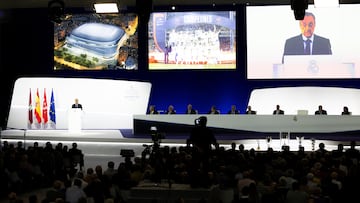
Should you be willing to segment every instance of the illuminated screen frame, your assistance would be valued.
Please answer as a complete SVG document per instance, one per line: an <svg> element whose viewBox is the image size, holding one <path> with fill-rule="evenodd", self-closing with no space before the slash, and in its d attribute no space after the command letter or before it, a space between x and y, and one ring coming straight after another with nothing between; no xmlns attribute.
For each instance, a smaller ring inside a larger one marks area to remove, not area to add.
<svg viewBox="0 0 360 203"><path fill-rule="evenodd" d="M358 53L360 53L360 42L358 39L360 32L360 28L353 23L353 19L360 19L360 4L344 4L339 7L333 8L316 8L311 4L306 11L314 14L316 19L315 24L316 25L314 33L330 40L332 53L331 55L313 55L309 56L301 55L285 56L282 59L285 49L285 40L295 36L300 36L300 29L299 22L295 20L293 11L289 5L275 6L246 6L247 66L247 79L343 79L360 78L360 72L359 68L360 60Z"/></svg>
<svg viewBox="0 0 360 203"><path fill-rule="evenodd" d="M138 17L136 13L101 14L93 13L82 13L76 14L66 15L65 19L60 23L54 23L54 70L77 70L81 71L104 70L138 70Z"/></svg>
<svg viewBox="0 0 360 203"><path fill-rule="evenodd" d="M148 28L148 52L149 70L191 70L195 69L206 70L218 69L223 70L235 70L237 57L236 46L236 14L236 10L217 11L191 11L151 12Z"/></svg>

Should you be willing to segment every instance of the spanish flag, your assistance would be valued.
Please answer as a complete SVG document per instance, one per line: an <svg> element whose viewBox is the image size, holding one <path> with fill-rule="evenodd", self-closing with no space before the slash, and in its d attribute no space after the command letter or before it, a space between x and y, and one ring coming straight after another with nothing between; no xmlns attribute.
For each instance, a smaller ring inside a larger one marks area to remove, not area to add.
<svg viewBox="0 0 360 203"><path fill-rule="evenodd" d="M40 124L42 120L41 117L40 101L39 92L37 88L37 91L35 99L35 116L38 123Z"/></svg>

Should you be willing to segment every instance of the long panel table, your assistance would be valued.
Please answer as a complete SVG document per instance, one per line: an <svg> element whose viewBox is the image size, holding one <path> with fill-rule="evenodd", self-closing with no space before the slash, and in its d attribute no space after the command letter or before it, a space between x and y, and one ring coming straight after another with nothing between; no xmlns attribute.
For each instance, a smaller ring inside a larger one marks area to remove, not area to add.
<svg viewBox="0 0 360 203"><path fill-rule="evenodd" d="M354 132L360 131L360 116L323 115L247 115L243 114L237 115L187 115L183 114L173 115L133 115L133 130L134 134L144 134L149 133L151 127L157 127L158 131L166 133L188 133L195 125L194 121L201 116L206 116L208 120L208 124L207 126L219 133L231 133L250 132L273 133L285 132L294 133L327 133Z"/></svg>

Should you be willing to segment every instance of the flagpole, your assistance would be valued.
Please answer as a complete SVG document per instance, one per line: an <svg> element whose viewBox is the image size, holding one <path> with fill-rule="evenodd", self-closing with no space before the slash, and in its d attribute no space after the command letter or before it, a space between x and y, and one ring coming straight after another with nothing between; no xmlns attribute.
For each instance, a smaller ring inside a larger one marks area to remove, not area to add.
<svg viewBox="0 0 360 203"><path fill-rule="evenodd" d="M27 129L24 129L23 143L24 149L26 149L26 135Z"/></svg>
<svg viewBox="0 0 360 203"><path fill-rule="evenodd" d="M0 151L2 151L2 128L0 125Z"/></svg>
<svg viewBox="0 0 360 203"><path fill-rule="evenodd" d="M32 129L33 119L33 113L32 100L31 87L29 93L29 94L28 115L28 128L31 129Z"/></svg>
<svg viewBox="0 0 360 203"><path fill-rule="evenodd" d="M51 92L50 104L50 108L49 112L50 112L49 114L51 126L54 129L56 129L56 117L55 102L53 88Z"/></svg>

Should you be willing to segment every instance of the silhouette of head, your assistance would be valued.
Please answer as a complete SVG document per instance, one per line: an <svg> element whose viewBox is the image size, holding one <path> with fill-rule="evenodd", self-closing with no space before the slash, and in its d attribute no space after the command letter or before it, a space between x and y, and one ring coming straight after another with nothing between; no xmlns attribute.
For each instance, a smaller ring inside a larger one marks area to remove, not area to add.
<svg viewBox="0 0 360 203"><path fill-rule="evenodd" d="M199 117L197 120L196 118L196 123L198 126L205 127L207 124L207 117L203 116Z"/></svg>

